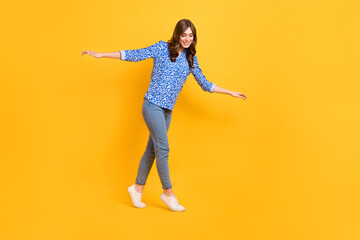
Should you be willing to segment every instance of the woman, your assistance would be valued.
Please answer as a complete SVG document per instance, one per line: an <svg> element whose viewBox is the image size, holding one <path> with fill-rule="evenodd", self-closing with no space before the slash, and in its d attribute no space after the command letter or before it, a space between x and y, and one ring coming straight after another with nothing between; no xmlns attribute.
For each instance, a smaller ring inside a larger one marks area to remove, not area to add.
<svg viewBox="0 0 360 240"><path fill-rule="evenodd" d="M163 190L160 198L172 211L183 211L186 209L179 204L176 196L173 191L169 175L168 159L169 147L167 132L169 127L173 109L178 96L189 74L192 73L197 82L204 91L226 94L246 100L247 98L243 93L231 91L220 87L208 81L202 73L197 58L195 49L197 42L197 37L196 30L192 22L187 19L181 19L176 26L172 38L168 42L160 41L148 47L135 50L121 50L116 52L104 53L99 53L91 51L82 51L82 54L88 54L97 58L105 57L112 58L119 58L122 60L135 62L150 58L154 58L154 64L152 72L150 85L145 95L142 110L143 117L150 133L146 149L140 161L137 176L134 185L127 187L134 206L139 208L143 208L147 205L141 201L144 186L156 156L156 164Z"/></svg>

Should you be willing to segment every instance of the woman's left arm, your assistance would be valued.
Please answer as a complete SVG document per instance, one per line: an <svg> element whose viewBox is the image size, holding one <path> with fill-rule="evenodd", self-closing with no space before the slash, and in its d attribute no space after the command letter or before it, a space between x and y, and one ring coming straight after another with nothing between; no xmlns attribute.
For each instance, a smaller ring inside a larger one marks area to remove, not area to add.
<svg viewBox="0 0 360 240"><path fill-rule="evenodd" d="M227 89L219 87L220 86L216 86L214 90L214 93L228 94L234 97L240 97L244 99L245 101L247 98L243 93L239 92L231 91Z"/></svg>
<svg viewBox="0 0 360 240"><path fill-rule="evenodd" d="M194 55L194 68L190 70L193 74L196 80L203 90L206 91L213 93L213 92L225 94L228 94L234 97L240 97L246 100L247 98L244 94L240 92L236 92L232 91L222 88L211 82L209 82L203 74L201 69L199 66L198 60L196 55Z"/></svg>

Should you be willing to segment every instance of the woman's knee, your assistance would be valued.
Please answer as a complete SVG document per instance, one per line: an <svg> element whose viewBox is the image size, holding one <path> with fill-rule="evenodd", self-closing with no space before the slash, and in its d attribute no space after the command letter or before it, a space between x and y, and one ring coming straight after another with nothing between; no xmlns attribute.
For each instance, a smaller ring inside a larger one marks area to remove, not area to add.
<svg viewBox="0 0 360 240"><path fill-rule="evenodd" d="M170 152L169 145L167 144L163 144L165 145L160 145L156 147L155 152L156 156L159 158L163 158L168 156L169 154L169 150Z"/></svg>

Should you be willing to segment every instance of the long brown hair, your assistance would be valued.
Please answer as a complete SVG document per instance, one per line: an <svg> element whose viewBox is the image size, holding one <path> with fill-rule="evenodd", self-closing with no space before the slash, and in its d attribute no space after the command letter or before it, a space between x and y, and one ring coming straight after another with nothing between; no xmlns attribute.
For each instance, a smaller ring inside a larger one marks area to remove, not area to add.
<svg viewBox="0 0 360 240"><path fill-rule="evenodd" d="M186 57L188 61L190 68L194 68L193 65L194 61L193 58L196 53L196 49L197 39L196 29L193 23L188 19L183 19L179 21L178 22L174 30L172 38L168 41L168 46L170 54L170 61L175 62L179 54L178 51L180 50L181 46L179 41L181 36L187 29L189 27L191 28L193 35L193 40L190 46L189 47L184 49L185 52L186 50Z"/></svg>

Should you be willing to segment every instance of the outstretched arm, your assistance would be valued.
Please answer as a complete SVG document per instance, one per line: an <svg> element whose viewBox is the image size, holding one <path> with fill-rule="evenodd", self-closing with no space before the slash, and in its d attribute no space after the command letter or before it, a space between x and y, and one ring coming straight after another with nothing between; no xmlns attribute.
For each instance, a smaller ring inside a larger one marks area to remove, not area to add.
<svg viewBox="0 0 360 240"><path fill-rule="evenodd" d="M82 55L87 54L97 58L107 57L108 58L114 58L123 60L127 61L136 62L150 58L154 58L157 54L159 50L159 48L163 45L163 41L159 41L147 47L138 49L120 50L120 51L104 53L100 53L92 51L82 51Z"/></svg>
<svg viewBox="0 0 360 240"><path fill-rule="evenodd" d="M206 91L213 93L217 93L228 94L234 97L240 97L246 100L247 98L244 94L240 92L236 92L232 91L222 88L211 82L209 82L203 74L198 62L197 56L195 54L194 59L194 68L190 70L193 74L196 80L203 90Z"/></svg>
<svg viewBox="0 0 360 240"><path fill-rule="evenodd" d="M230 90L222 88L218 86L216 86L214 90L214 93L228 94L234 97L240 97L244 99L245 101L247 98L243 93L239 92L230 91Z"/></svg>
<svg viewBox="0 0 360 240"><path fill-rule="evenodd" d="M82 51L82 54L81 55L87 54L97 58L107 57L108 58L115 58L120 59L121 57L120 51L114 52L102 53L91 51Z"/></svg>

